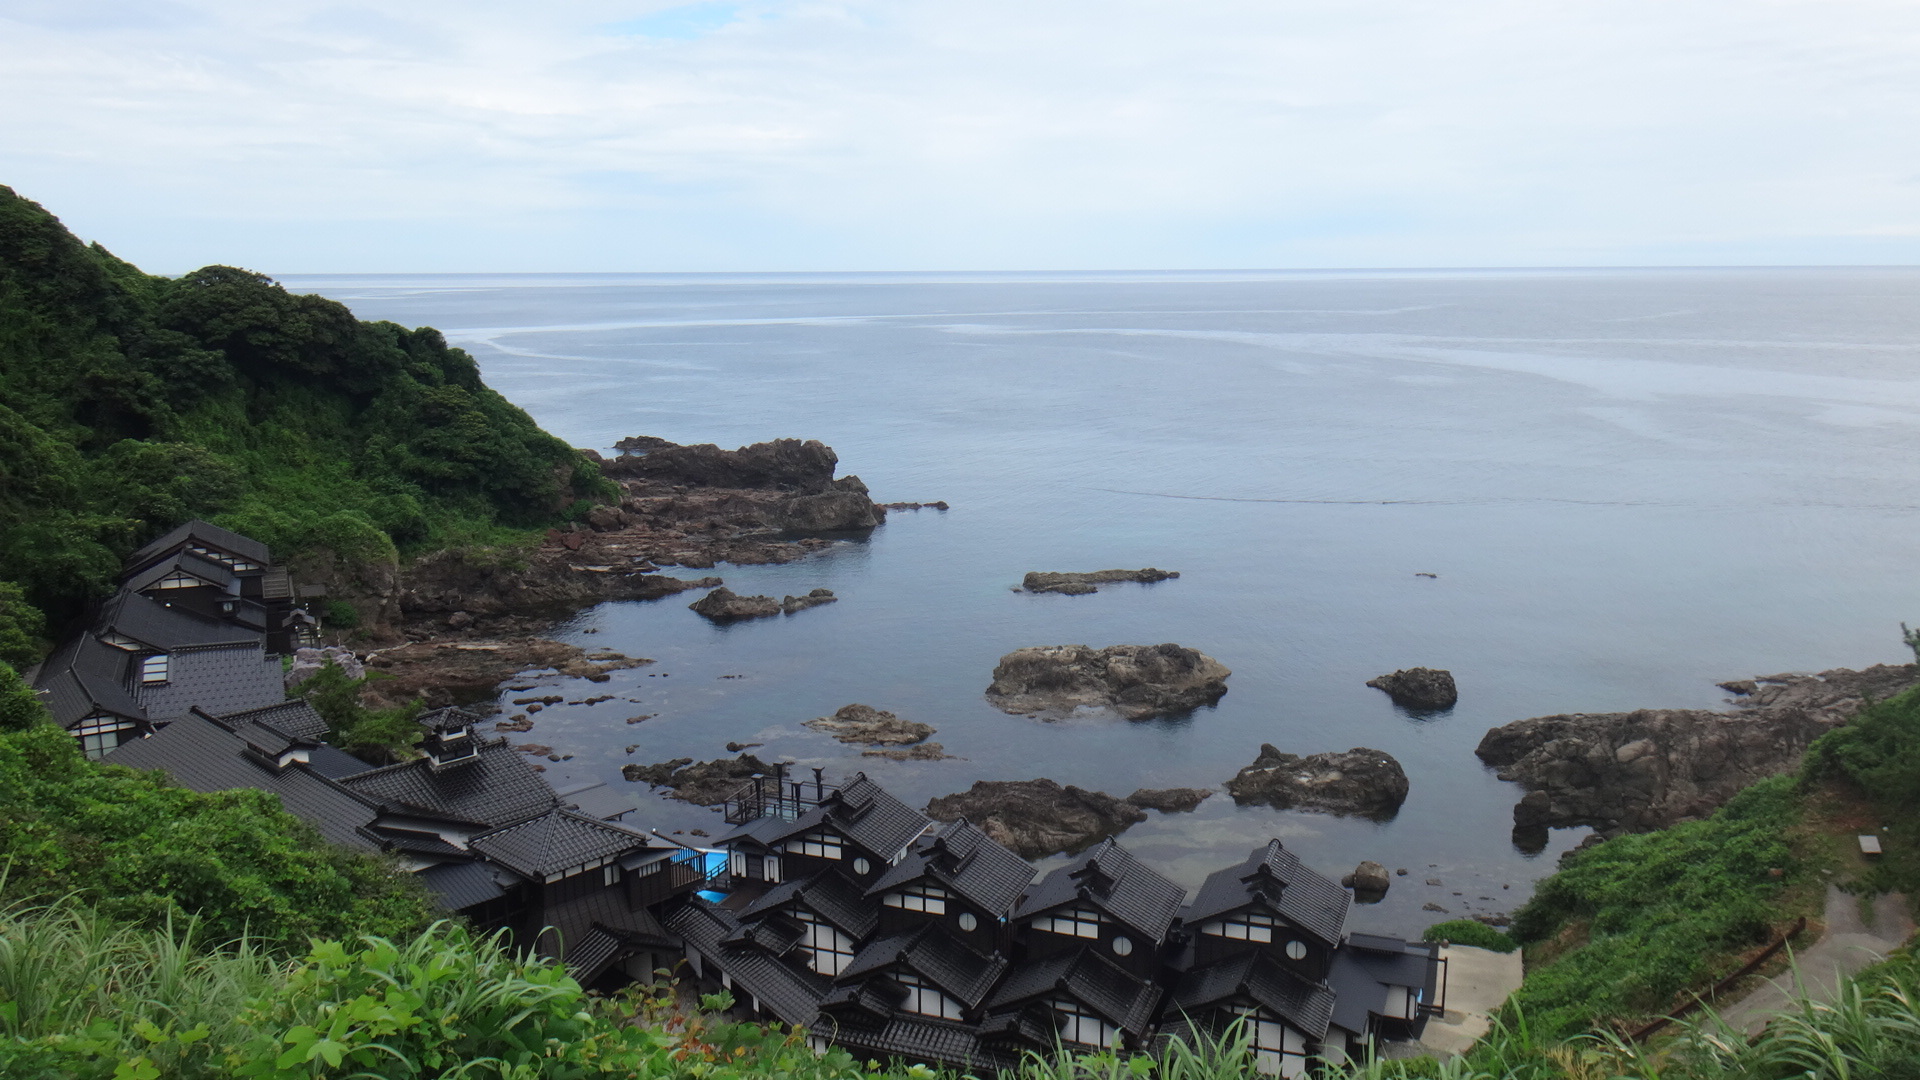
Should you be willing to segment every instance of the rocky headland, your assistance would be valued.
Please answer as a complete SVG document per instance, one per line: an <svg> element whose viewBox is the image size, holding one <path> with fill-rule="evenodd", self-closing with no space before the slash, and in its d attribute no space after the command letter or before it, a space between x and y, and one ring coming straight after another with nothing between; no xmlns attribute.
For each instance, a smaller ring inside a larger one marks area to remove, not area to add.
<svg viewBox="0 0 1920 1080"><path fill-rule="evenodd" d="M1178 572L1147 568L1139 570L1112 569L1093 572L1029 572L1023 577L1022 590L1031 593L1057 593L1069 595L1083 595L1096 592L1101 584L1121 582L1153 583L1180 577Z"/></svg>
<svg viewBox="0 0 1920 1080"><path fill-rule="evenodd" d="M652 664L652 659L628 657L612 651L593 651L536 636L497 640L467 640L415 642L367 653L365 665L386 677L368 683L362 692L363 701L373 707L388 707L420 699L430 708L468 704L489 697L502 682L517 674L543 671L600 682L610 681L612 672Z"/></svg>
<svg viewBox="0 0 1920 1080"><path fill-rule="evenodd" d="M926 806L926 814L939 821L953 821L964 817L999 842L1029 860L1057 853L1076 853L1147 818L1144 810L1114 796L1073 786L1063 786L1048 778L1023 781L976 781L968 791L935 798Z"/></svg>
<svg viewBox="0 0 1920 1080"><path fill-rule="evenodd" d="M1457 705L1458 695L1456 685L1450 670L1417 667L1401 670L1369 680L1366 685L1386 692L1396 704L1411 711L1432 712L1450 709Z"/></svg>
<svg viewBox="0 0 1920 1080"><path fill-rule="evenodd" d="M1838 669L1814 675L1781 674L1721 685L1742 696L1733 710L1648 709L1622 713L1557 715L1520 720L1488 731L1475 752L1485 763L1499 768L1499 778L1521 784L1529 792L1514 809L1517 829L1587 825L1604 835L1650 830L1706 815L1753 782L1796 769L1809 742L1850 719L1870 700L1880 700L1920 683L1920 665L1879 665L1860 671Z"/></svg>
<svg viewBox="0 0 1920 1080"><path fill-rule="evenodd" d="M1399 762L1386 752L1360 747L1345 751L1300 756L1281 752L1270 744L1263 744L1257 758L1226 783L1227 793L1240 805L1269 805L1279 809L1309 810L1387 820L1396 815L1411 787Z"/></svg>
<svg viewBox="0 0 1920 1080"><path fill-rule="evenodd" d="M1179 714L1216 703L1226 692L1225 680L1232 672L1218 661L1191 648L1173 644L1150 645L1119 645L1096 650L1084 645L1043 646L1020 649L1001 657L985 695L990 703L1007 713L1057 718L1079 709L1106 709L1132 721Z"/></svg>

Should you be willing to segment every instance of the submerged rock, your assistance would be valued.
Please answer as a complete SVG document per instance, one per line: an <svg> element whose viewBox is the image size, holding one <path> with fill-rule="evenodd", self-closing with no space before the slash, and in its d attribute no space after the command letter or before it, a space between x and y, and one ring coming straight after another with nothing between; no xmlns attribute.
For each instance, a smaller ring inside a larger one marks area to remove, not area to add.
<svg viewBox="0 0 1920 1080"><path fill-rule="evenodd" d="M688 606L692 610L714 621L733 621L770 616L780 614L782 610L780 602L766 596L740 596L722 585Z"/></svg>
<svg viewBox="0 0 1920 1080"><path fill-rule="evenodd" d="M1387 692L1395 703L1410 710L1423 711L1436 711L1450 709L1457 703L1458 695L1453 677L1448 670L1417 667L1401 670L1369 680L1366 685Z"/></svg>
<svg viewBox="0 0 1920 1080"><path fill-rule="evenodd" d="M857 703L843 706L830 717L822 717L807 721L802 726L830 734L842 743L882 746L903 746L921 742L935 733L936 729L927 724L900 719L896 714Z"/></svg>
<svg viewBox="0 0 1920 1080"><path fill-rule="evenodd" d="M978 781L966 792L934 798L925 811L936 820L953 821L963 817L1024 858L1033 859L1052 854L1078 852L1147 818L1143 810L1105 793L1089 791L1043 778L1025 781Z"/></svg>
<svg viewBox="0 0 1920 1080"><path fill-rule="evenodd" d="M905 748L881 749L869 749L862 752L862 756L888 759L897 762L918 761L963 760L953 755L946 753L943 745L935 742L927 742Z"/></svg>
<svg viewBox="0 0 1920 1080"><path fill-rule="evenodd" d="M1528 792L1515 809L1515 826L1526 831L1587 824L1604 834L1649 830L1708 815L1742 789L1762 779L1796 769L1810 741L1850 719L1869 700L1880 700L1920 683L1920 665L1878 665L1860 672L1841 668L1816 675L1776 675L1753 680L1739 707L1729 711L1662 709L1603 714L1568 714L1524 719L1488 731L1475 752L1485 763L1500 768L1499 778L1524 785Z"/></svg>
<svg viewBox="0 0 1920 1080"><path fill-rule="evenodd" d="M1001 657L985 695L992 705L1008 713L1059 716L1080 708L1110 709L1130 721L1177 714L1217 702L1224 695L1230 670L1216 660L1193 649L1174 644L1120 645L1097 650L1084 645L1026 647Z"/></svg>
<svg viewBox="0 0 1920 1080"><path fill-rule="evenodd" d="M1095 592L1099 584L1128 581L1143 583L1153 583L1180 577L1179 572L1160 571L1154 567L1137 570L1112 569L1093 572L1030 572L1025 575L1022 588L1029 593L1053 592L1074 595L1082 595Z"/></svg>
<svg viewBox="0 0 1920 1080"><path fill-rule="evenodd" d="M1392 756L1380 751L1362 747L1347 751L1300 756L1284 753L1264 743L1256 760L1227 782L1226 789L1238 805L1263 804L1282 809L1316 810L1345 815L1358 815L1384 820L1393 817L1405 799L1411 786L1402 768Z"/></svg>
<svg viewBox="0 0 1920 1080"><path fill-rule="evenodd" d="M1203 801L1214 793L1213 789L1192 788L1146 789L1142 788L1135 791L1124 800L1131 805L1164 813L1187 812L1195 810Z"/></svg>

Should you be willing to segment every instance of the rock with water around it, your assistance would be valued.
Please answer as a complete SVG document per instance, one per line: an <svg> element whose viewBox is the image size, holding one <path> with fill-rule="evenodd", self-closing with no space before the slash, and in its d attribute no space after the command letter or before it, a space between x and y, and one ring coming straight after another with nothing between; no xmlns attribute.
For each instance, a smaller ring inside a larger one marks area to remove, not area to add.
<svg viewBox="0 0 1920 1080"><path fill-rule="evenodd" d="M1452 708L1457 703L1458 695L1454 679L1448 670L1417 667L1401 670L1369 680L1366 685L1387 692L1396 704L1408 709L1423 711L1438 711Z"/></svg>
<svg viewBox="0 0 1920 1080"><path fill-rule="evenodd" d="M1384 895L1391 887L1391 876L1384 865L1368 860L1360 862L1352 873L1344 876L1341 880L1342 885L1352 889L1357 893Z"/></svg>
<svg viewBox="0 0 1920 1080"><path fill-rule="evenodd" d="M1142 788L1126 797L1125 801L1134 806L1166 813L1195 811L1203 801L1214 793L1213 789L1193 788L1147 789Z"/></svg>
<svg viewBox="0 0 1920 1080"><path fill-rule="evenodd" d="M1101 584L1120 582L1153 583L1180 577L1178 572L1162 571L1155 568L1136 570L1112 569L1093 572L1030 572L1025 575L1022 588L1031 593L1051 592L1072 595L1082 595L1096 591Z"/></svg>
<svg viewBox="0 0 1920 1080"><path fill-rule="evenodd" d="M781 603L768 596L741 596L722 586L689 605L689 609L709 619L722 622L764 617L781 614Z"/></svg>
<svg viewBox="0 0 1920 1080"><path fill-rule="evenodd" d="M964 760L947 753L942 743L926 742L904 748L870 749L862 751L862 756L880 758L897 762L922 761Z"/></svg>
<svg viewBox="0 0 1920 1080"><path fill-rule="evenodd" d="M828 589L821 588L813 590L804 596L785 596L780 606L783 612L790 615L809 608L836 602L838 598Z"/></svg>
<svg viewBox="0 0 1920 1080"><path fill-rule="evenodd" d="M737 791L753 776L772 774L773 768L751 754L742 754L736 758L694 763L690 757L645 766L630 764L622 767L624 779L670 789L671 797L698 805L713 806L723 803Z"/></svg>
<svg viewBox="0 0 1920 1080"><path fill-rule="evenodd" d="M1269 805L1281 809L1311 810L1381 819L1392 818L1406 798L1410 785L1402 767L1391 755L1367 748L1302 756L1284 753L1269 744L1263 744L1257 759L1225 784L1229 793L1239 805Z"/></svg>
<svg viewBox="0 0 1920 1080"><path fill-rule="evenodd" d="M988 702L1005 712L1055 718L1082 708L1110 710L1131 721L1178 714L1217 702L1225 694L1230 669L1200 651L1174 644L1122 645L1096 649L1083 645L1044 646L1019 649L1002 657L986 692Z"/></svg>
<svg viewBox="0 0 1920 1080"><path fill-rule="evenodd" d="M1852 718L1870 700L1880 700L1920 684L1920 665L1879 665L1860 671L1838 669L1814 675L1779 674L1748 681L1754 687L1732 711L1655 709L1623 713L1554 715L1520 720L1488 731L1475 751L1482 761L1499 769L1499 778L1521 784L1529 792L1515 809L1515 825L1525 828L1591 826L1603 834L1644 831L1706 816L1739 791L1762 779L1797 769L1807 746L1820 735Z"/></svg>
<svg viewBox="0 0 1920 1080"><path fill-rule="evenodd" d="M904 746L922 742L935 733L936 729L927 724L901 719L894 713L855 703L842 707L830 717L821 717L806 722L803 726L827 733L843 743L877 746Z"/></svg>
<svg viewBox="0 0 1920 1080"><path fill-rule="evenodd" d="M1111 795L1058 784L1048 778L1025 781L976 781L968 791L932 799L925 812L936 820L951 821L964 817L1000 843L1029 860L1057 853L1076 853L1147 818L1143 810Z"/></svg>

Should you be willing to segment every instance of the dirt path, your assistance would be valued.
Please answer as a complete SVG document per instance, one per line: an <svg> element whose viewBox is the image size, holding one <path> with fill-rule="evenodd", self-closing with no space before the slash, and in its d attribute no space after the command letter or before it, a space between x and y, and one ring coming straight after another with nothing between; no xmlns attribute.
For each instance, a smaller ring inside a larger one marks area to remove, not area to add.
<svg viewBox="0 0 1920 1080"><path fill-rule="evenodd" d="M1722 1009L1719 1016L1731 1028L1754 1035L1774 1016L1791 1010L1794 999L1804 996L1816 1001L1831 1000L1840 981L1881 959L1915 932L1914 924L1908 916L1906 898L1899 894L1882 895L1874 900L1871 923L1862 920L1859 899L1829 885L1825 908L1826 933L1817 943L1793 955L1793 967L1765 983L1742 1000Z"/></svg>

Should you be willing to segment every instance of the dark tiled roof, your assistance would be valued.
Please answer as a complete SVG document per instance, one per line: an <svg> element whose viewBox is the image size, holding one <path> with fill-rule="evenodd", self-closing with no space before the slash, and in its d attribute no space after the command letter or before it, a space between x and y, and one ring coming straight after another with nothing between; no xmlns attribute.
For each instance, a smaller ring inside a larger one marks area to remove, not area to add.
<svg viewBox="0 0 1920 1080"><path fill-rule="evenodd" d="M920 975L969 1008L976 1007L1008 965L1005 959L983 957L935 926L925 925L910 931L877 940L861 950L839 977L842 982L901 964Z"/></svg>
<svg viewBox="0 0 1920 1080"><path fill-rule="evenodd" d="M1344 888L1303 864L1299 858L1274 838L1263 848L1255 849L1244 863L1214 872L1206 879L1184 916L1187 923L1194 924L1240 908L1261 898L1280 915L1330 945L1338 944L1352 898Z"/></svg>
<svg viewBox="0 0 1920 1080"><path fill-rule="evenodd" d="M484 863L468 861L453 861L426 868L417 873L419 880L438 897L442 905L449 910L457 911L505 896L507 891L500 880L499 872Z"/></svg>
<svg viewBox="0 0 1920 1080"><path fill-rule="evenodd" d="M329 728L324 718L304 699L296 699L230 712L223 712L201 705L203 711L213 713L218 719L230 725L253 723L274 729L295 740L317 740L325 737ZM276 661L272 666L277 672L280 666Z"/></svg>
<svg viewBox="0 0 1920 1080"><path fill-rule="evenodd" d="M168 678L165 683L135 686L135 695L152 719L158 722L185 714L195 708L216 715L284 703L285 695L282 666L277 658L266 658L257 642L239 645L176 649L168 657Z"/></svg>
<svg viewBox="0 0 1920 1080"><path fill-rule="evenodd" d="M279 795L286 810L311 824L327 839L335 843L365 849L377 849L378 845L362 830L376 819L376 809L335 783L295 765L278 771L245 756L245 741L213 721L191 714L174 721L154 736L126 743L105 756L107 763L139 769L161 769L180 785L203 793L250 787Z"/></svg>
<svg viewBox="0 0 1920 1080"><path fill-rule="evenodd" d="M1042 879L1020 904L1013 918L1023 919L1071 902L1087 902L1101 909L1156 943L1163 941L1186 896L1184 889L1137 860L1110 837L1067 866L1058 868Z"/></svg>
<svg viewBox="0 0 1920 1080"><path fill-rule="evenodd" d="M469 842L470 848L514 871L538 879L576 866L605 859L648 846L648 838L631 830L565 809L554 809L537 817L474 836Z"/></svg>
<svg viewBox="0 0 1920 1080"><path fill-rule="evenodd" d="M126 671L134 656L83 634L60 647L41 665L34 686L54 719L63 727L70 728L89 715L101 712L143 722L147 717L145 710L125 687Z"/></svg>
<svg viewBox="0 0 1920 1080"><path fill-rule="evenodd" d="M345 752L326 745L321 745L309 749L308 768L318 774L334 780L338 780L370 770L373 766Z"/></svg>
<svg viewBox="0 0 1920 1080"><path fill-rule="evenodd" d="M926 1018L899 1016L877 1029L853 1028L835 1029L829 1020L815 1025L815 1030L846 1046L860 1058L873 1057L884 1059L897 1056L909 1062L934 1062L985 1073L1011 1068L1015 1063L1011 1057L982 1046L978 1031L969 1025Z"/></svg>
<svg viewBox="0 0 1920 1080"><path fill-rule="evenodd" d="M666 918L666 929L683 937L687 945L722 965L737 987L756 999L784 1023L810 1025L816 1020L818 1003L828 990L827 980L809 971L798 970L765 953L750 948L730 949L721 943L740 926L732 916L702 898L695 897Z"/></svg>
<svg viewBox="0 0 1920 1080"><path fill-rule="evenodd" d="M199 615L178 606L172 606L139 593L123 590L105 604L95 626L95 635L116 633L161 651L193 646L240 644L260 645L264 640L263 633Z"/></svg>
<svg viewBox="0 0 1920 1080"><path fill-rule="evenodd" d="M136 570L179 547L190 543L230 553L243 559L264 566L271 562L269 547L261 542L196 518L178 527L135 552L125 563L127 570Z"/></svg>
<svg viewBox="0 0 1920 1080"><path fill-rule="evenodd" d="M483 743L475 761L435 773L424 758L362 772L340 782L369 799L433 816L491 826L500 826L526 820L554 808L558 801L550 785L503 738Z"/></svg>
<svg viewBox="0 0 1920 1080"><path fill-rule="evenodd" d="M782 883L773 888L742 910L742 918L753 918L797 903L857 939L863 939L873 932L878 920L877 905L865 899L859 887L835 870L829 869L805 878Z"/></svg>
<svg viewBox="0 0 1920 1080"><path fill-rule="evenodd" d="M1335 993L1326 986L1307 981L1258 951L1250 951L1184 974L1171 994L1171 1006L1195 1016L1212 1006L1238 996L1249 997L1316 1040L1323 1037L1335 1006Z"/></svg>
<svg viewBox="0 0 1920 1080"><path fill-rule="evenodd" d="M478 723L480 718L471 713L457 707L448 706L423 713L415 719L426 730L437 732L446 732L469 728Z"/></svg>
<svg viewBox="0 0 1920 1080"><path fill-rule="evenodd" d="M1013 968L987 1003L988 1009L997 1013L1025 1002L1063 991L1130 1033L1139 1035L1151 1019L1162 992L1157 987L1124 971L1100 955L1094 947L1090 946Z"/></svg>
<svg viewBox="0 0 1920 1080"><path fill-rule="evenodd" d="M1370 1014L1380 1012L1384 1007L1386 987L1354 959L1350 950L1342 949L1334 954L1327 981L1337 998L1330 1022L1351 1032L1362 1035L1369 1030Z"/></svg>
<svg viewBox="0 0 1920 1080"><path fill-rule="evenodd" d="M888 869L867 892L875 896L924 877L931 877L994 916L1006 916L1033 878L1033 866L995 841L963 818L942 826L936 835L918 840L901 862Z"/></svg>
<svg viewBox="0 0 1920 1080"><path fill-rule="evenodd" d="M827 825L868 852L890 861L934 822L923 814L905 805L861 773L829 792L819 805L791 820L765 816L743 826L720 840L722 844L739 839L753 839L769 846Z"/></svg>
<svg viewBox="0 0 1920 1080"><path fill-rule="evenodd" d="M176 570L206 582L211 586L224 589L237 579L234 571L228 566L189 552L182 551L152 564L147 568L129 576L123 582L123 588L137 592L143 591L172 574Z"/></svg>
<svg viewBox="0 0 1920 1080"><path fill-rule="evenodd" d="M671 946L678 944L665 927L645 908L630 908L624 900L625 890L618 886L595 890L539 912L545 926L535 939L534 951L541 955L563 960L577 980L589 981L600 971L588 969L595 963L602 965L613 957L600 955L595 932L613 935L623 948L628 944ZM576 949L588 950L576 956Z"/></svg>

